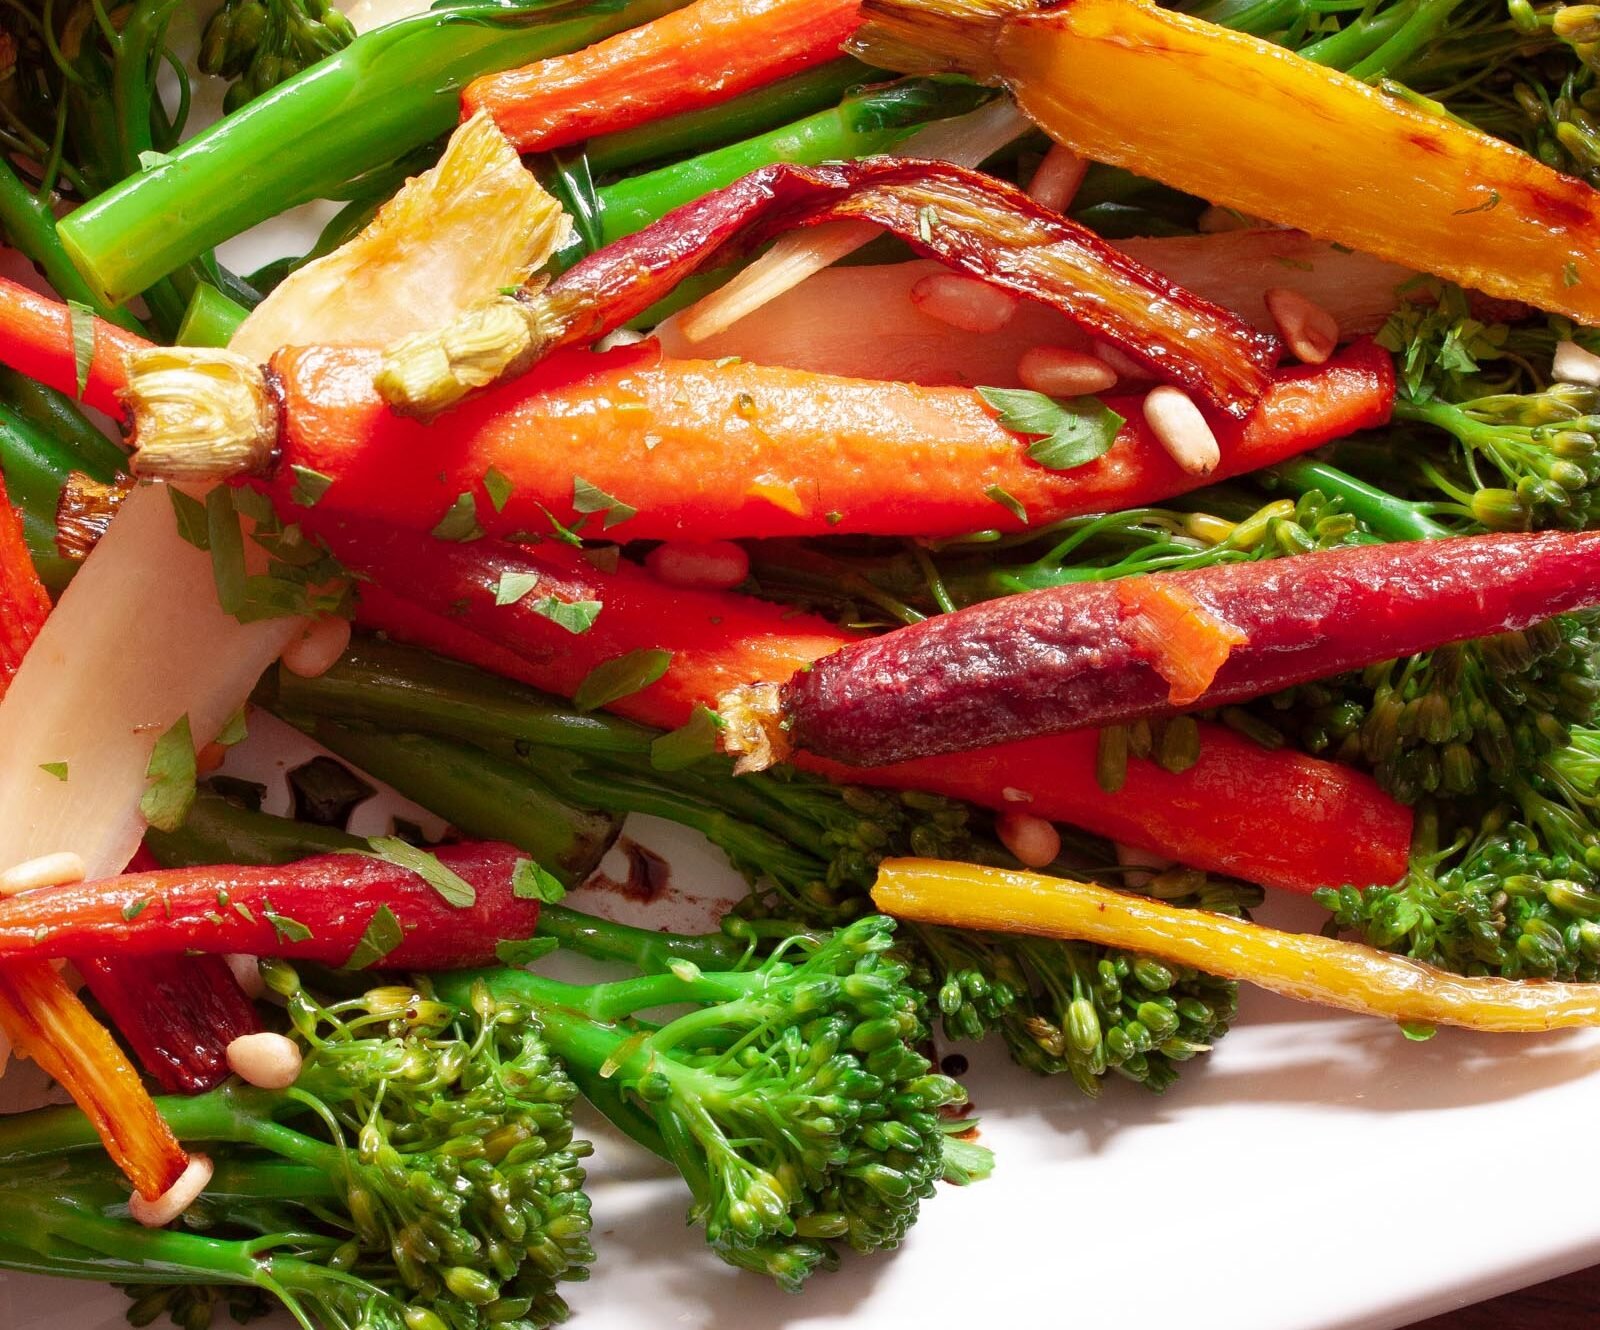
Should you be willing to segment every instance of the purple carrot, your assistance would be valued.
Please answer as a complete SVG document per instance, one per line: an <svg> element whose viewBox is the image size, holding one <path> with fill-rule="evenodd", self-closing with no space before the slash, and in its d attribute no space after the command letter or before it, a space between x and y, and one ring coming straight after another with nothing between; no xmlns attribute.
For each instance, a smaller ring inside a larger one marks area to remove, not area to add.
<svg viewBox="0 0 1600 1330"><path fill-rule="evenodd" d="M1090 231L1042 207L1017 188L976 171L945 163L882 157L810 167L775 163L667 214L646 229L597 251L542 288L534 286L466 314L462 328L408 339L389 349L378 388L396 410L428 418L486 383L486 343L503 348L500 377L520 372L559 346L593 342L646 310L691 274L732 262L788 230L843 219L869 222L892 233L916 251L1016 296L1045 303L1147 367L1156 378L1188 388L1235 417L1243 417L1265 390L1282 349L1275 338L1133 260ZM468 349L465 364L453 359L456 344Z"/></svg>
<svg viewBox="0 0 1600 1330"><path fill-rule="evenodd" d="M777 688L768 684L726 695L721 709L746 767L762 766L791 747L858 766L873 766L1029 737L1227 704L1465 639L1522 629L1556 614L1600 603L1600 532L1485 535L1415 543L1350 547L1293 557L1048 589L994 600L850 645Z"/></svg>

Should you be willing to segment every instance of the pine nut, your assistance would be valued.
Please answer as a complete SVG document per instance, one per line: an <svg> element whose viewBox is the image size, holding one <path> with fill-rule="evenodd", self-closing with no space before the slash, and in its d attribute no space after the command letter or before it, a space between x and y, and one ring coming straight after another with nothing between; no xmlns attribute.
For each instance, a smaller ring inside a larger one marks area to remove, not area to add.
<svg viewBox="0 0 1600 1330"><path fill-rule="evenodd" d="M207 1155L195 1153L190 1155L188 1165L177 1181L157 1199L150 1202L136 1192L129 1200L130 1215L142 1225L153 1228L166 1226L181 1215L201 1194L212 1178L213 1164Z"/></svg>
<svg viewBox="0 0 1600 1330"><path fill-rule="evenodd" d="M1058 213L1064 212L1075 196L1085 176L1089 163L1064 145L1052 144L1030 181L1027 192L1039 205Z"/></svg>
<svg viewBox="0 0 1600 1330"><path fill-rule="evenodd" d="M1265 293L1265 304L1283 340L1298 359L1308 365L1322 364L1331 356L1339 341L1339 328L1335 317L1325 309L1300 293L1289 288L1270 288Z"/></svg>
<svg viewBox="0 0 1600 1330"><path fill-rule="evenodd" d="M717 541L701 543L668 541L657 547L646 556L646 567L660 580L676 587L726 590L742 584L749 575L749 556L742 547L730 541Z"/></svg>
<svg viewBox="0 0 1600 1330"><path fill-rule="evenodd" d="M1570 340L1563 340L1557 343L1554 355L1552 369L1553 378L1558 381L1600 388L1600 357Z"/></svg>
<svg viewBox="0 0 1600 1330"><path fill-rule="evenodd" d="M1127 380L1135 382L1148 382L1152 376L1149 370L1116 347L1104 342L1096 341L1093 345L1093 355L1111 368L1119 380Z"/></svg>
<svg viewBox="0 0 1600 1330"><path fill-rule="evenodd" d="M348 648L351 636L351 621L335 615L315 620L301 636L284 649L281 658L285 667L292 673L303 678L315 678L324 673L334 665Z"/></svg>
<svg viewBox="0 0 1600 1330"><path fill-rule="evenodd" d="M261 1032L240 1036L231 1041L226 1048L226 1060L230 1069L244 1081L261 1088L279 1090L292 1086L300 1074L302 1057L298 1046L284 1035L270 1032Z"/></svg>
<svg viewBox="0 0 1600 1330"><path fill-rule="evenodd" d="M1142 849L1114 842L1114 848L1118 864L1129 870L1123 874L1124 883L1130 890L1140 890L1153 880L1155 874L1172 866L1172 861L1164 857Z"/></svg>
<svg viewBox="0 0 1600 1330"><path fill-rule="evenodd" d="M1009 803L1029 803L1033 801L1033 796L1026 791L1015 787L1006 786L1002 791L1002 798Z"/></svg>
<svg viewBox="0 0 1600 1330"><path fill-rule="evenodd" d="M49 854L25 861L0 874L0 896L12 896L35 889L67 885L83 881L86 875L86 867L82 858L75 852L66 851Z"/></svg>
<svg viewBox="0 0 1600 1330"><path fill-rule="evenodd" d="M1175 387L1163 385L1152 389L1145 399L1143 410L1146 422L1173 460L1188 474L1198 476L1209 475L1220 464L1220 448L1211 427L1187 393Z"/></svg>
<svg viewBox="0 0 1600 1330"><path fill-rule="evenodd" d="M971 333L992 333L1005 326L1015 313L1018 302L1014 297L979 280L957 274L939 273L922 278L911 289L910 298L922 312L942 322Z"/></svg>
<svg viewBox="0 0 1600 1330"><path fill-rule="evenodd" d="M1028 349L1019 360L1017 370L1018 380L1028 389L1054 397L1075 397L1108 391L1117 384L1117 374L1107 363L1095 356L1061 347L1042 345Z"/></svg>
<svg viewBox="0 0 1600 1330"><path fill-rule="evenodd" d="M1008 811L1000 814L996 821L996 831L1001 841L1014 857L1026 868L1037 869L1043 868L1054 862L1061 852L1061 838L1055 827L1044 819L1030 814Z"/></svg>
<svg viewBox="0 0 1600 1330"><path fill-rule="evenodd" d="M1216 206L1207 207L1196 220L1196 230L1203 234L1218 234L1235 231L1254 229L1262 225L1256 219L1232 209Z"/></svg>

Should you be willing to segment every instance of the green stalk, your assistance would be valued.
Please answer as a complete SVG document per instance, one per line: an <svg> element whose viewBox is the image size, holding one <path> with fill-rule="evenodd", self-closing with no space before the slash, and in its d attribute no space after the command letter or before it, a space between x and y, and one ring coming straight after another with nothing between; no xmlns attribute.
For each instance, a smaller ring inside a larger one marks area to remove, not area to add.
<svg viewBox="0 0 1600 1330"><path fill-rule="evenodd" d="M640 164L704 150L746 138L836 104L847 91L884 74L845 57L715 105L587 140L584 149L591 171L598 175L620 172Z"/></svg>
<svg viewBox="0 0 1600 1330"><path fill-rule="evenodd" d="M245 809L203 788L183 825L171 833L149 828L144 844L164 867L187 867L220 864L271 865L317 855L365 849L364 840L344 832Z"/></svg>
<svg viewBox="0 0 1600 1330"><path fill-rule="evenodd" d="M579 882L593 870L615 838L621 819L584 811L564 803L523 770L464 745L424 735L383 733L317 721L307 731L327 748L442 817L471 838L507 841L523 850L569 886Z"/></svg>
<svg viewBox="0 0 1600 1330"><path fill-rule="evenodd" d="M143 334L145 330L138 320L126 310L100 298L83 279L62 244L54 215L47 202L37 197L20 179L8 160L0 156L0 226L10 244L39 266L50 285L63 300L84 304L100 316L128 330Z"/></svg>
<svg viewBox="0 0 1600 1330"><path fill-rule="evenodd" d="M964 85L910 79L850 96L838 105L783 127L599 189L577 202L592 214L593 231L602 245L638 232L673 209L730 184L757 169L779 161L810 165L827 161L857 158L886 152L924 123L965 113L990 96L989 92ZM590 247L577 236L551 261L558 272L578 261Z"/></svg>
<svg viewBox="0 0 1600 1330"><path fill-rule="evenodd" d="M208 282L201 282L196 285L177 331L176 341L180 346L225 348L249 311Z"/></svg>
<svg viewBox="0 0 1600 1330"><path fill-rule="evenodd" d="M183 145L165 161L128 179L75 212L60 228L61 240L91 289L111 304L120 303L217 245L283 210L331 194L352 179L448 131L457 120L459 91L472 77L573 50L673 10L682 0L623 0L619 3L565 3L531 11L511 10L486 0L431 10L369 32L339 52L270 91Z"/></svg>
<svg viewBox="0 0 1600 1330"><path fill-rule="evenodd" d="M1436 539L1450 536L1453 532L1430 518L1416 505L1387 493L1325 463L1303 457L1266 469L1260 474L1269 484L1276 483L1298 494L1313 490L1342 499L1348 511L1385 539L1396 541Z"/></svg>
<svg viewBox="0 0 1600 1330"><path fill-rule="evenodd" d="M121 447L94 426L71 398L7 366L0 366L0 401L10 406L37 432L61 446L68 461L67 470L79 470L107 484L126 470L126 455Z"/></svg>
<svg viewBox="0 0 1600 1330"><path fill-rule="evenodd" d="M682 937L624 925L560 905L546 905L541 908L537 933L558 941L564 950L599 960L622 962L645 973L664 971L675 962L687 961L704 968L733 969L748 960L749 949L744 943L724 934L710 934L700 937Z"/></svg>

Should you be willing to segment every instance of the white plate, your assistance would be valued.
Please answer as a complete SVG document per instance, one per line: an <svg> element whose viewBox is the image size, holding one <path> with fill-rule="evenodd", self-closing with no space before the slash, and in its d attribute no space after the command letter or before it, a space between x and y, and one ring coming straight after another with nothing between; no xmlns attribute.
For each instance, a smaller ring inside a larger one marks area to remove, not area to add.
<svg viewBox="0 0 1600 1330"><path fill-rule="evenodd" d="M1114 1080L1097 1102L1084 1099L1065 1078L1043 1081L1015 1068L996 1050L959 1047L973 1062L967 1079L998 1167L992 1180L966 1189L942 1188L899 1253L848 1259L840 1273L816 1276L799 1298L718 1262L684 1221L687 1192L665 1166L591 1116L584 1125L597 1146L590 1170L597 1256L593 1280L567 1287L577 1330L637 1330L638 1326L983 1330L992 1325L1183 1327L1187 1330L1383 1330L1600 1261L1600 1135L1591 1127L1600 1092L1600 1033L1498 1038L1445 1030L1428 1044L1409 1043L1384 1022L1331 1016L1273 997L1246 991L1237 1028L1162 1097ZM119 1330L127 1300L116 1291L0 1272L0 1330ZM628 833L669 855L679 895L652 908L651 923L685 930L707 925L710 900L734 898L743 887L718 854L688 832L648 819L634 819ZM241 270L289 249L277 226L226 250ZM279 770L285 761L282 736L229 764ZM1269 921L1315 929L1322 916L1305 906L1275 902ZM361 832L379 831L387 810L367 805ZM313 234L328 209L311 207L296 230ZM624 914L615 895L599 894L591 908Z"/></svg>

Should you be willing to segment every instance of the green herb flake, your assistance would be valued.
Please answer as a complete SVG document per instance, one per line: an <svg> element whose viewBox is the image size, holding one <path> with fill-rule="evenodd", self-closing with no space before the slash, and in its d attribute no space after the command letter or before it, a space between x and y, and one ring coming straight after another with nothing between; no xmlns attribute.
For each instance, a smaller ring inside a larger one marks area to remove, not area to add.
<svg viewBox="0 0 1600 1330"><path fill-rule="evenodd" d="M151 903L151 897L142 897L126 903L120 912L123 920L131 923L140 916Z"/></svg>
<svg viewBox="0 0 1600 1330"><path fill-rule="evenodd" d="M355 970L370 968L398 948L405 938L402 925L387 905L380 903L347 960L346 967Z"/></svg>
<svg viewBox="0 0 1600 1330"><path fill-rule="evenodd" d="M1285 268L1297 271L1311 272L1315 271L1315 265L1311 262L1286 256L1274 256L1274 261L1279 265Z"/></svg>
<svg viewBox="0 0 1600 1330"><path fill-rule="evenodd" d="M254 914L248 906L242 902L233 902L231 908L243 919L247 922L252 924L256 921Z"/></svg>
<svg viewBox="0 0 1600 1330"><path fill-rule="evenodd" d="M504 571L496 584L495 601L496 606L504 606L516 603L525 597L538 585L539 579L535 573L527 572Z"/></svg>
<svg viewBox="0 0 1600 1330"><path fill-rule="evenodd" d="M549 904L556 904L566 896L566 889L554 875L531 859L523 859L518 861L513 871L511 882L514 896L519 899L530 899Z"/></svg>
<svg viewBox="0 0 1600 1330"><path fill-rule="evenodd" d="M558 600L552 596L548 596L530 605L534 611L575 635L585 633L592 627L602 608L601 601L584 601L566 602Z"/></svg>
<svg viewBox="0 0 1600 1330"><path fill-rule="evenodd" d="M69 324L73 346L76 388L76 395L81 401L87 388L94 356L96 315L92 309L81 302L68 300Z"/></svg>
<svg viewBox="0 0 1600 1330"><path fill-rule="evenodd" d="M997 422L1004 428L1035 439L1028 449L1028 457L1051 470L1064 471L1079 467L1104 455L1113 444L1125 420L1092 396L1058 400L1030 390L980 387L976 390L981 399L997 412Z"/></svg>
<svg viewBox="0 0 1600 1330"><path fill-rule="evenodd" d="M1029 522L1026 510L1020 501L1002 487L997 484L987 487L984 491L984 496L999 504L1025 525Z"/></svg>
<svg viewBox="0 0 1600 1330"><path fill-rule="evenodd" d="M178 533L185 542L202 551L209 552L210 544L205 505L176 486L168 485L166 490L175 515Z"/></svg>
<svg viewBox="0 0 1600 1330"><path fill-rule="evenodd" d="M138 163L140 171L148 171L167 164L171 159L170 155L163 152L151 150L145 150L138 153Z"/></svg>
<svg viewBox="0 0 1600 1330"><path fill-rule="evenodd" d="M263 916L272 927L280 941L295 943L310 940L314 935L312 930L301 922L275 912L267 908L263 908Z"/></svg>
<svg viewBox="0 0 1600 1330"><path fill-rule="evenodd" d="M299 465L291 465L291 471L295 479L290 496L293 502L300 506L309 508L315 506L326 493L333 482L333 478L312 468Z"/></svg>
<svg viewBox="0 0 1600 1330"><path fill-rule="evenodd" d="M1564 285L1570 288L1579 285L1582 280L1575 261L1569 260L1563 267L1563 279Z"/></svg>
<svg viewBox="0 0 1600 1330"><path fill-rule="evenodd" d="M484 534L478 522L475 497L469 492L462 492L431 532L438 539L464 543L481 539Z"/></svg>
<svg viewBox="0 0 1600 1330"><path fill-rule="evenodd" d="M492 465L487 470L483 478L484 488L495 513L502 513L513 492L513 486L510 480Z"/></svg>
<svg viewBox="0 0 1600 1330"><path fill-rule="evenodd" d="M938 221L938 212L932 204L924 204L917 210L917 229L920 240L926 244L932 242L934 228Z"/></svg>
<svg viewBox="0 0 1600 1330"><path fill-rule="evenodd" d="M603 514L602 528L608 530L635 516L637 509L617 499L581 477L574 476L572 505L576 512L586 515L598 513Z"/></svg>
<svg viewBox="0 0 1600 1330"><path fill-rule="evenodd" d="M518 968L534 963L558 950L559 944L556 939L548 937L534 937L523 940L502 940L496 944L496 957L503 965Z"/></svg>
<svg viewBox="0 0 1600 1330"><path fill-rule="evenodd" d="M39 769L52 776L59 781L66 782L69 778L69 764L63 760L59 762L48 762L39 764Z"/></svg>
<svg viewBox="0 0 1600 1330"><path fill-rule="evenodd" d="M607 573L615 573L620 563L620 546L612 544L583 548L582 555L585 561L598 570Z"/></svg>
<svg viewBox="0 0 1600 1330"><path fill-rule="evenodd" d="M1455 210L1452 215L1463 216L1491 211L1501 203L1501 197L1498 190L1491 189L1488 198L1483 202L1473 206Z"/></svg>
<svg viewBox="0 0 1600 1330"><path fill-rule="evenodd" d="M205 503L209 549L218 603L225 612L236 617L245 607L247 575L244 551L244 539L231 487L217 484L208 494Z"/></svg>
<svg viewBox="0 0 1600 1330"><path fill-rule="evenodd" d="M472 885L440 861L434 853L391 836L370 838L367 843L370 856L417 874L453 908L467 908L475 904L476 892Z"/></svg>
<svg viewBox="0 0 1600 1330"><path fill-rule="evenodd" d="M215 926L220 926L224 924L225 920L221 913L214 911L208 911L203 917L205 921Z"/></svg>
<svg viewBox="0 0 1600 1330"><path fill-rule="evenodd" d="M654 740L651 746L651 765L659 771L676 771L690 766L718 752L720 735L725 726L723 719L703 704L697 704L691 718L685 725Z"/></svg>
<svg viewBox="0 0 1600 1330"><path fill-rule="evenodd" d="M601 663L586 676L573 695L572 701L579 711L591 711L638 692L662 678L671 663L672 653L666 650L641 648Z"/></svg>
<svg viewBox="0 0 1600 1330"><path fill-rule="evenodd" d="M227 720L217 735L215 742L224 747L234 747L248 737L248 727L245 707L241 706Z"/></svg>
<svg viewBox="0 0 1600 1330"><path fill-rule="evenodd" d="M555 539L575 547L581 548L583 543L578 528L582 526L581 518L570 527L563 524L546 508L542 505L538 505L550 523Z"/></svg>
<svg viewBox="0 0 1600 1330"><path fill-rule="evenodd" d="M146 770L148 783L140 801L140 813L150 826L160 831L173 832L183 825L196 798L196 756L188 714L184 714L155 742Z"/></svg>

